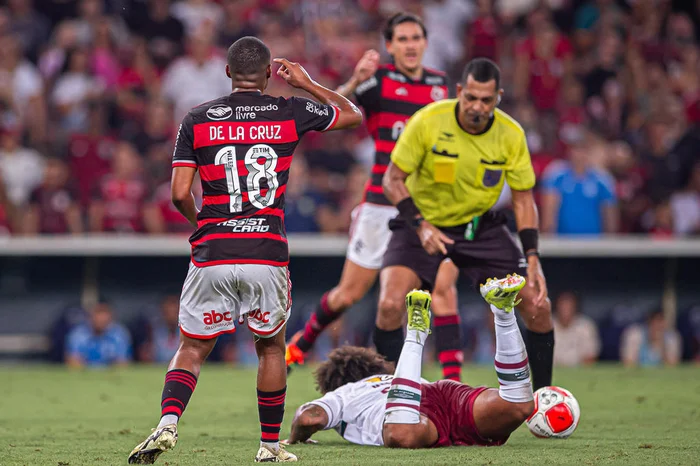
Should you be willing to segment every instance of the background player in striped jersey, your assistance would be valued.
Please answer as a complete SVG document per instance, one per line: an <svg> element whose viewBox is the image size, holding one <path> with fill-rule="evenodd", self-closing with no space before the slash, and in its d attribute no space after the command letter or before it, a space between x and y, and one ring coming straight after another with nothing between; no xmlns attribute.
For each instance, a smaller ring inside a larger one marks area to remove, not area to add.
<svg viewBox="0 0 700 466"><path fill-rule="evenodd" d="M446 98L448 91L444 73L423 67L421 63L427 44L427 32L420 18L412 14L398 13L388 20L384 33L387 49L393 60L392 64L379 66L379 53L373 50L367 51L357 65L351 79L337 90L348 97L354 93L358 102L365 110L368 129L375 142L375 161L370 179L367 184L363 201L353 212L353 220L346 260L338 285L323 295L319 305L306 324L305 329L294 336L287 347L287 365L303 363L304 353L309 351L320 333L367 293L375 282L390 235L388 221L397 215L397 211L383 194L382 178L390 161L390 155L408 119L418 110L429 103ZM387 332L377 328L374 335L374 340L380 354L387 355L387 347L394 347L403 341L403 329Z"/></svg>
<svg viewBox="0 0 700 466"><path fill-rule="evenodd" d="M407 336L395 371L373 350L354 347L343 347L335 350L316 372L317 385L323 396L299 408L293 422L289 442L305 442L318 430L334 429L347 440L355 444L407 448L421 448L457 445L503 445L513 431L532 413L534 406L526 351L513 311L514 299L526 282L518 275L491 281L481 287L481 292L494 313L496 344L495 366L500 388L472 387L450 380L429 383L421 378L422 353L430 329L430 296L427 292L414 290L405 297L408 316Z"/></svg>
<svg viewBox="0 0 700 466"><path fill-rule="evenodd" d="M255 461L276 462L296 461L296 457L279 447L279 432L284 413L286 379L284 330L291 304L288 264L289 256L283 218L284 194L295 147L306 132L354 127L362 123L362 114L349 100L313 81L300 65L283 59L274 59L280 66L277 72L289 85L306 91L322 103L298 97L287 99L263 94L271 76L270 49L256 37L244 37L229 47L226 73L232 82L232 93L194 108L185 117L179 129L173 156L172 199L176 207L197 229L190 239L192 250L191 264L181 294L179 315L181 343L169 366L162 394L161 420L155 431L133 450L129 457L131 464L152 464L163 451L173 448L177 440L177 423L195 389L201 366L213 348L219 334L235 332L235 321L246 321L253 335L259 361L257 382L261 440ZM191 191L194 175L199 170L202 183L203 210L198 213Z"/></svg>

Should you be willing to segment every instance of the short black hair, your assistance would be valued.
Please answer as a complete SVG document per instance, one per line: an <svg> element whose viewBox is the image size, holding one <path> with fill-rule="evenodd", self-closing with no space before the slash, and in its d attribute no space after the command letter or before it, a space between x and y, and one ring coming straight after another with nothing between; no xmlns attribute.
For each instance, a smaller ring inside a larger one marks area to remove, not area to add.
<svg viewBox="0 0 700 466"><path fill-rule="evenodd" d="M417 24L421 27L424 37L427 38L427 30L421 17L410 13L400 12L395 14L388 19L383 31L383 35L386 41L392 41L395 27L400 24L410 22Z"/></svg>
<svg viewBox="0 0 700 466"><path fill-rule="evenodd" d="M346 384L358 381L373 375L386 374L394 374L394 365L386 360L373 349L353 346L344 346L335 349L328 355L328 359L318 367L314 374L318 390L323 394L330 392Z"/></svg>
<svg viewBox="0 0 700 466"><path fill-rule="evenodd" d="M268 47L258 38L251 36L247 36L239 39L232 44L228 49L227 60L231 75L237 74L245 76L255 75L264 71L270 63L271 59L271 53Z"/></svg>
<svg viewBox="0 0 700 466"><path fill-rule="evenodd" d="M475 81L483 83L487 82L491 80L495 80L496 86L496 90L500 89L500 69L496 63L489 59L485 58L475 58L466 64L463 71L461 79L462 84L466 84L468 77L471 76Z"/></svg>

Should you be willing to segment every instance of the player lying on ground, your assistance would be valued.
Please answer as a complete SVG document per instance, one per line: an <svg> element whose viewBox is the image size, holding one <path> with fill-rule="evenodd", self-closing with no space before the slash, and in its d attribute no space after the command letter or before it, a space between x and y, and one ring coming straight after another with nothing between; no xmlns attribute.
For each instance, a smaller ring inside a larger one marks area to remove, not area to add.
<svg viewBox="0 0 700 466"><path fill-rule="evenodd" d="M302 364L306 353L310 351L321 332L367 294L376 280L391 233L388 227L389 220L397 215L397 210L383 194L382 178L390 159L390 154L409 117L425 105L447 97L447 81L444 73L426 68L421 64L427 44L427 33L421 18L407 13L398 13L389 19L383 32L386 48L392 59L393 64L379 65L379 52L368 50L356 65L352 78L337 91L349 98L354 94L358 103L365 109L368 129L375 143L375 158L371 177L366 186L363 201L353 210L351 232L345 264L338 284L324 295L302 331L294 335L287 347L286 364ZM389 336L377 328L374 334L375 344L379 348ZM403 328L398 328L398 339L403 341Z"/></svg>
<svg viewBox="0 0 700 466"><path fill-rule="evenodd" d="M500 280L493 279L481 286L481 294L491 306L495 320L496 346L495 362L500 388L472 387L450 380L428 383L421 379L421 364L424 345L430 331L430 294L413 289L406 297L408 320L407 336L394 375L389 375L392 366L372 350L358 347L344 347L334 350L327 361L316 372L317 385L324 396L299 408L293 423L288 443L305 442L317 431L334 428L345 439L355 444L407 448L421 448L457 445L502 445L533 411L534 405L526 350L513 311L516 296L525 284L525 279L517 274Z"/></svg>
<svg viewBox="0 0 700 466"><path fill-rule="evenodd" d="M178 438L177 424L195 389L202 365L215 345L219 334L235 332L235 322L246 322L253 335L258 358L257 403L262 437L255 461L274 462L296 461L297 457L279 447L279 431L283 420L286 391L285 329L291 306L290 285L288 270L289 255L284 224L284 195L294 151L301 137L309 131L325 131L353 127L362 123L361 113L349 100L317 84L299 64L279 58L277 74L291 86L306 91L320 102L298 97L284 98L264 94L272 74L270 49L256 37L243 37L229 47L226 74L231 79L232 93L196 107L186 115L179 130L173 157L172 195L174 205L197 229L190 239L192 250L191 264L181 294L179 316L181 343L169 366L162 393L161 420L154 432L133 449L128 459L129 464L152 464L162 452L173 448ZM204 194L201 213L197 210L191 191L194 175L199 170Z"/></svg>

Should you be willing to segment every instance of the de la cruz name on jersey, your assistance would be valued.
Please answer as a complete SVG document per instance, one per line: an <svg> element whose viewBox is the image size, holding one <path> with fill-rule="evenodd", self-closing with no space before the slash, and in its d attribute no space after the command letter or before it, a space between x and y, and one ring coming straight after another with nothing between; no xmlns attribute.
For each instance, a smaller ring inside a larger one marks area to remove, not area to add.
<svg viewBox="0 0 700 466"><path fill-rule="evenodd" d="M173 167L193 167L199 170L203 191L202 209L198 216L198 227L190 238L192 249L192 262L197 266L239 263L250 263L284 266L288 265L289 257L284 221L284 197L294 151L301 137L308 131L324 131L332 128L337 120L339 110L331 105L325 105L300 97L284 98L265 95L258 92L236 92L196 107L185 116L179 129L173 156Z"/></svg>
<svg viewBox="0 0 700 466"><path fill-rule="evenodd" d="M448 97L447 81L444 73L424 67L422 79L414 80L399 72L394 65L382 65L371 78L358 85L355 92L358 103L363 107L367 116L367 127L375 143L375 159L370 179L365 190L365 202L383 205L392 205L384 195L382 187L382 178L389 164L392 151L409 118L423 107L431 103Z"/></svg>

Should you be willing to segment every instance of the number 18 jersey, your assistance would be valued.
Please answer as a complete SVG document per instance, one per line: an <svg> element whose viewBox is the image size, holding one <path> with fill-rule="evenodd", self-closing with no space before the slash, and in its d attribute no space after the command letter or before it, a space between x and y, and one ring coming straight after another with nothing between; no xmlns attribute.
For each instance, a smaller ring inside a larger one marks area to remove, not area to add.
<svg viewBox="0 0 700 466"><path fill-rule="evenodd" d="M194 108L185 116L179 129L173 156L173 167L192 167L198 169L203 189L203 201L196 232L189 238L192 248L192 261L195 266L247 263L286 266L289 260L287 240L284 225L284 195L294 151L302 136L309 131L327 131L336 124L339 110L333 106L321 104L305 98L293 97L288 99L265 95L257 92L236 92Z"/></svg>

